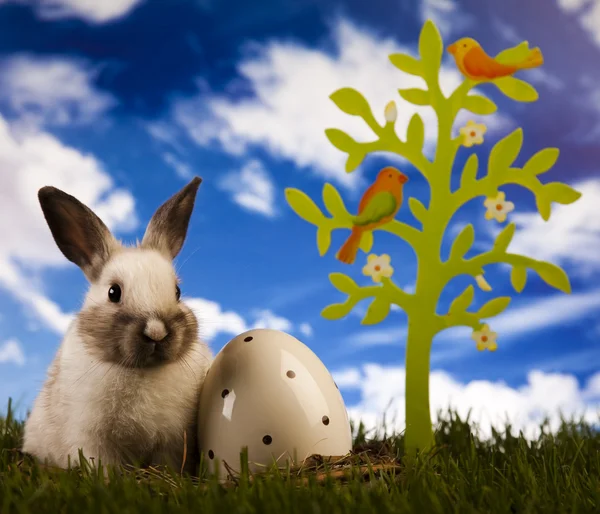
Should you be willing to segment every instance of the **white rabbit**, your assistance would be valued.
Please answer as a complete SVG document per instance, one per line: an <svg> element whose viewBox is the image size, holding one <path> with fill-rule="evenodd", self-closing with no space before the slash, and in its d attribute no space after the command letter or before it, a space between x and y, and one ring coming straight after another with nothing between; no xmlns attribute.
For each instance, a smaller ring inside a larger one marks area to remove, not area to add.
<svg viewBox="0 0 600 514"><path fill-rule="evenodd" d="M195 471L197 448L196 423L199 390L213 357L207 345L198 339L198 324L193 312L180 299L181 293L172 261L182 248L201 179L197 177L155 211L141 243L134 247L122 246L93 212L75 198L53 187L42 187L38 193L41 208L57 245L65 257L79 266L91 284L81 310L70 326L50 367L47 380L35 402L25 426L23 451L49 464L65 468L79 463L79 450L95 463L118 465L133 464L165 464L179 470L184 461L184 432L187 445L185 471Z"/></svg>

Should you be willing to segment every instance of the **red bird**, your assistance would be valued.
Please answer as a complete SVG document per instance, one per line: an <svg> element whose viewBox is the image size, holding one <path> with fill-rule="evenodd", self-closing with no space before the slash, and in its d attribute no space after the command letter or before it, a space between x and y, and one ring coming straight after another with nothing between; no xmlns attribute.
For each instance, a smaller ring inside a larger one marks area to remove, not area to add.
<svg viewBox="0 0 600 514"><path fill-rule="evenodd" d="M365 231L371 231L387 223L393 219L402 205L403 197L403 186L409 180L406 175L394 167L385 167L379 173L375 181L365 192L360 201L357 215L352 219L353 226L351 234L336 255L337 259L346 264L354 263L360 244L362 235Z"/></svg>

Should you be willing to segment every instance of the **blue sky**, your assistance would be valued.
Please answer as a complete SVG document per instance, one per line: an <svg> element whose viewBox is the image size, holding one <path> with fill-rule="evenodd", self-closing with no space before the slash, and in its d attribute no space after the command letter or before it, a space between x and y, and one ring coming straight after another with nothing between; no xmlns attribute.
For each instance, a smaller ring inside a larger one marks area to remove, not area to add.
<svg viewBox="0 0 600 514"><path fill-rule="evenodd" d="M56 250L37 203L36 190L47 183L64 189L94 208L123 241L140 239L153 210L197 173L203 178L185 247L177 260L184 295L197 310L205 335L215 352L240 331L256 325L288 330L310 346L337 377L352 415L373 422L391 399L402 410L405 316L396 310L378 327L361 327L359 314L331 322L319 317L322 307L342 299L326 280L329 273L343 270L365 285L360 262L348 269L332 257L347 235L336 231L331 252L321 259L316 250L314 228L297 218L284 201L283 189L296 186L318 200L324 183L333 182L351 208L355 208L362 188L389 159L372 155L352 176L343 173L344 156L325 140L324 128L339 127L360 138L370 136L359 120L341 114L327 98L337 88L351 86L363 91L381 121L386 102L398 102L398 130L401 135L414 108L398 98L396 91L415 82L391 66L386 55L398 51L415 52L419 30L426 17L438 23L446 44L466 35L476 38L492 54L525 40L542 49L547 63L524 77L537 87L541 100L529 106L508 101L491 88L481 89L499 104L500 114L485 119L488 129L484 145L459 153L460 163L473 151L485 159L492 143L519 125L525 128L525 141L519 163L545 146L559 146L562 156L543 181L563 180L583 193L582 200L568 207L555 206L550 223L540 221L531 193L511 186L504 189L516 208L510 219L519 227L511 249L564 266L572 281L571 297L550 289L533 274L507 312L489 324L498 334L498 352L477 352L468 330L448 332L435 341L432 359L432 405L488 410L490 416L508 415L528 427L541 410L596 409L600 396L600 323L600 224L597 205L600 200L600 67L600 6L585 0L545 0L490 2L447 0L386 1L266 0L257 3L205 0L145 0L105 0L98 5L80 0L0 0L0 289L0 405L10 394L25 410L33 400L71 316L80 306L87 285L81 272ZM386 234L377 236L373 252L391 254L395 282L406 288L414 283L416 264L411 250ZM449 230L448 241L464 223L474 223L479 251L491 244L497 226L483 218L482 202L473 202L460 211ZM408 164L393 162L411 177L405 194L427 201L427 185ZM513 294L505 267L485 270L495 295ZM449 92L459 78L452 62L444 58L441 85ZM457 279L443 295L444 306L469 283ZM427 109L421 110L430 144L436 127ZM406 205L398 218L412 222ZM477 304L487 300L485 292L476 291Z"/></svg>

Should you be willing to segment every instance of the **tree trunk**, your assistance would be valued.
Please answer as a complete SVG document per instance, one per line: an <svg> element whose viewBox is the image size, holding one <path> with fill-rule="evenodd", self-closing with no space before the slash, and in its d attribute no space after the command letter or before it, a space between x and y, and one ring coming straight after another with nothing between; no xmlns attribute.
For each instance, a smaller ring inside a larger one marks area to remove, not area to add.
<svg viewBox="0 0 600 514"><path fill-rule="evenodd" d="M430 353L433 339L432 322L428 318L416 316L409 318L405 365L406 373L406 389L405 393L406 403L405 419L406 417L405 447L406 453L414 454L418 451L430 449L433 445L434 439L431 419L429 391Z"/></svg>

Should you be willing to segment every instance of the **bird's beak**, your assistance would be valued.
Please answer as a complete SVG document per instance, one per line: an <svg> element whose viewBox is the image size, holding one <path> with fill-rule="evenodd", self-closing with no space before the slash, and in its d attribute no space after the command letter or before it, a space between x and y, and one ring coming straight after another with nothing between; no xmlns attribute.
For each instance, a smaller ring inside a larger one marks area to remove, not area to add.
<svg viewBox="0 0 600 514"><path fill-rule="evenodd" d="M457 48L455 43L451 44L447 47L447 52L452 55L454 55L456 52L456 48Z"/></svg>
<svg viewBox="0 0 600 514"><path fill-rule="evenodd" d="M403 174L399 176L399 180L401 184L404 184L408 182L408 176L407 176Z"/></svg>

